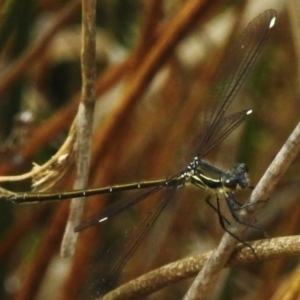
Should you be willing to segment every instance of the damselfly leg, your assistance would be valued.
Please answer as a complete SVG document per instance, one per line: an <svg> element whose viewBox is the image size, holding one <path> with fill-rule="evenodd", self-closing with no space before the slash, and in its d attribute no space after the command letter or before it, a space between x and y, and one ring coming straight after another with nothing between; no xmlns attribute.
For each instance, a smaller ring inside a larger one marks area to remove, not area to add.
<svg viewBox="0 0 300 300"><path fill-rule="evenodd" d="M256 260L259 260L254 248L248 243L243 240L236 235L227 227L231 225L231 224L226 217L222 214L219 201L221 201L220 200L217 194L216 197L216 207L211 201L211 195L209 195L205 200L208 205L216 212L218 216L219 222L224 231L225 231L242 244L251 250ZM237 216L236 216L234 212L230 210L231 214L235 215L234 220L239 223L248 227L249 227L262 231L262 229L258 227L253 226L252 224L248 224L244 222Z"/></svg>

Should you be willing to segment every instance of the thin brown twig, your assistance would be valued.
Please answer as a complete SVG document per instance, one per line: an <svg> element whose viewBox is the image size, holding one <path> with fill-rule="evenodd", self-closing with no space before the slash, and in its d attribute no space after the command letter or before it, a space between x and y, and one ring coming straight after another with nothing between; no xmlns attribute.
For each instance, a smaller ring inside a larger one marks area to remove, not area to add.
<svg viewBox="0 0 300 300"><path fill-rule="evenodd" d="M162 16L162 0L154 0L156 1L151 1L146 3L145 6L146 13L144 14L145 16L144 26L142 28L140 35L139 43L136 50L136 54L135 56L138 61L144 56L145 56L151 46L154 42L156 38L157 27Z"/></svg>
<svg viewBox="0 0 300 300"><path fill-rule="evenodd" d="M3 95L22 74L29 69L36 60L38 60L42 53L47 50L47 46L62 27L63 25L67 23L74 14L80 7L80 0L75 0L68 3L57 18L57 20L49 30L18 60L1 76L0 85L0 99L4 99Z"/></svg>

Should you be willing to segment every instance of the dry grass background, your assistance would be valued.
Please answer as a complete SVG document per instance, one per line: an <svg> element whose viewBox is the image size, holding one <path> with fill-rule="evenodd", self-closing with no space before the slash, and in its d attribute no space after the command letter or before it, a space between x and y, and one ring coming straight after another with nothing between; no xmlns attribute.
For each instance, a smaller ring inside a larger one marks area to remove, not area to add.
<svg viewBox="0 0 300 300"><path fill-rule="evenodd" d="M214 72L225 48L226 39L221 43L223 29L242 13L243 5L235 5L229 1L188 1L195 4L195 13L183 17L179 14L187 4L183 1L127 1L99 1L97 5L97 56L96 103L94 124L91 167L88 186L93 187L151 179L163 178L184 167L193 155L194 139L201 131L199 127L201 114L205 106L204 95L213 84ZM23 5L17 1L2 1L0 29L1 56L0 105L0 133L1 139L0 174L4 176L22 174L30 170L33 162L42 165L53 156L67 137L76 112L81 88L80 67L81 34L80 29L80 5L76 2L32 0ZM101 253L151 210L158 196L100 226L96 226L80 234L74 256L60 259L59 251L69 209L69 201L15 206L2 200L0 212L0 299L76 299L81 289L90 286L101 278L98 261ZM250 170L251 184L256 184L299 120L299 81L297 45L297 25L292 22L291 13L284 7L278 13L278 21L257 62L233 105L234 111L252 107L254 113L209 158L212 163L229 170L235 162L245 162ZM223 233L216 215L205 203L206 192L192 189L186 189L178 192L120 276L119 282L124 282L163 265L191 255L211 250L217 245ZM224 270L210 299L296 299L300 297L298 274L298 257L282 255L272 260L255 261ZM273 195L257 217L258 225L264 228L271 238L297 235L299 226L299 159L295 160ZM66 165L50 164L44 173L35 175L35 181L48 176L47 182L54 191L71 190L74 177L73 156ZM181 299L191 283L190 279L169 286L151 295L146 299ZM96 196L86 199L85 218L98 211L111 201L118 200L118 195L112 197ZM30 180L3 183L2 187L15 192L31 190ZM262 239L261 234L250 230L246 240ZM26 111L30 116L29 120L16 120L16 115ZM250 196L247 191L237 195L242 200ZM37 185L36 190L45 188L44 182ZM217 35L215 42L212 38L212 33ZM174 28L181 29L172 35ZM58 180L58 173L65 175Z"/></svg>

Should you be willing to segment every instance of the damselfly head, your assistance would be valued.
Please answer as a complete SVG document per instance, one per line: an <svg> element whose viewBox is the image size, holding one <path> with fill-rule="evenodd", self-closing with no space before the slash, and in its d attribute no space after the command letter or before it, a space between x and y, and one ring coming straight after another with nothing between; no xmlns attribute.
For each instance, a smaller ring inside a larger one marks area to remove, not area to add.
<svg viewBox="0 0 300 300"><path fill-rule="evenodd" d="M249 187L249 182L247 174L248 170L247 166L243 163L239 163L241 164L236 164L231 172L224 172L224 173L221 178L222 183L224 190L229 191L233 191L238 188L244 189Z"/></svg>

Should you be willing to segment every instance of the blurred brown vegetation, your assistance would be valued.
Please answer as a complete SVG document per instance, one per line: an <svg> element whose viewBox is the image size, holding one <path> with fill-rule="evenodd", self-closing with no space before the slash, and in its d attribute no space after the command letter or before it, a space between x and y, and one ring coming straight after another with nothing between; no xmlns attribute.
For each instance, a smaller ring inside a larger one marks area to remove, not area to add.
<svg viewBox="0 0 300 300"><path fill-rule="evenodd" d="M97 98L90 179L90 187L162 178L182 169L194 155L194 140L201 132L201 113L205 108L204 95L213 84L211 74L227 42L221 30L232 23L242 9L228 1L207 1L180 34L171 40L169 48L151 65L151 51L161 41L165 35L171 21L185 5L185 1L106 1L97 2ZM41 165L54 154L65 139L76 112L81 87L80 66L81 37L80 24L80 4L75 1L6 1L0 3L1 18L0 25L0 121L0 175L21 174L30 170L33 161ZM0 203L0 299L76 299L81 288L101 278L97 263L100 253L152 209L156 198L145 202L100 226L92 228L80 234L75 256L67 259L59 257L59 249L68 212L68 201L17 206L4 201ZM249 77L233 105L235 111L252 107L254 113L210 156L210 161L226 171L236 162L244 162L248 165L252 185L256 184L297 123L300 115L298 65L290 17L287 10L278 11L278 21ZM216 215L205 203L206 192L187 188L174 198L119 278L122 283L156 267L193 254L213 249L223 234ZM215 290L214 299L272 299L298 271L298 258L283 258L225 270ZM298 234L300 209L297 204L300 194L298 159L289 170L285 178L257 218L258 224L266 230L270 237ZM191 281L185 281L157 292L146 299L181 299ZM109 197L95 196L86 200L86 216L93 214L110 201L117 200L118 195ZM13 191L30 191L30 182L9 182L1 186ZM72 190L72 173L52 191ZM259 233L250 230L248 240L264 238ZM246 199L249 193L239 193L239 199ZM212 26L217 38L211 39Z"/></svg>

